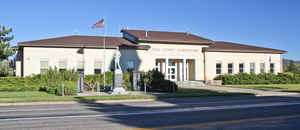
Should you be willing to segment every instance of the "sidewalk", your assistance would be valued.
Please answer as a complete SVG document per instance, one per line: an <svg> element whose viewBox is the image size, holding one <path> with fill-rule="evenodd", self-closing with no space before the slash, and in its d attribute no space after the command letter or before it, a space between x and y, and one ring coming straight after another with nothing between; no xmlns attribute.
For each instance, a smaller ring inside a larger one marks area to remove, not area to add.
<svg viewBox="0 0 300 130"><path fill-rule="evenodd" d="M258 96L282 96L295 95L299 95L299 93L287 92L281 92L267 91L251 89L243 88L234 88L228 87L216 86L212 86L206 85L203 87L201 87L202 89L215 90L230 92L234 92L247 93L252 93L257 95ZM191 87L194 88L201 88L199 87Z"/></svg>

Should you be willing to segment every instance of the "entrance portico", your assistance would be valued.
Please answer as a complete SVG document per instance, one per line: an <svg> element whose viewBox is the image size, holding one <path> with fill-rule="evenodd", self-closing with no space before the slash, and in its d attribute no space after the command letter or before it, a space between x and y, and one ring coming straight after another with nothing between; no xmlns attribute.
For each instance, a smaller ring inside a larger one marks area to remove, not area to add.
<svg viewBox="0 0 300 130"><path fill-rule="evenodd" d="M169 57L165 56L167 57L156 57L155 60L155 69L165 74L165 78L170 80L173 81L187 81L196 80L197 70L197 57Z"/></svg>

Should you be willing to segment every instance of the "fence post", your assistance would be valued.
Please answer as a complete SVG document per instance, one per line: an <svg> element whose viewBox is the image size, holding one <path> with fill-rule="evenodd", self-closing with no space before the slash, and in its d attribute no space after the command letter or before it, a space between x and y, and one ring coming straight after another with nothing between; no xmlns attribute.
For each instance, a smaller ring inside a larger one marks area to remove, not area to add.
<svg viewBox="0 0 300 130"><path fill-rule="evenodd" d="M146 83L144 83L144 93L148 92L146 90Z"/></svg>
<svg viewBox="0 0 300 130"><path fill-rule="evenodd" d="M64 84L62 84L62 96L64 96Z"/></svg>
<svg viewBox="0 0 300 130"><path fill-rule="evenodd" d="M101 83L97 82L97 93L98 91L100 95L100 84Z"/></svg>

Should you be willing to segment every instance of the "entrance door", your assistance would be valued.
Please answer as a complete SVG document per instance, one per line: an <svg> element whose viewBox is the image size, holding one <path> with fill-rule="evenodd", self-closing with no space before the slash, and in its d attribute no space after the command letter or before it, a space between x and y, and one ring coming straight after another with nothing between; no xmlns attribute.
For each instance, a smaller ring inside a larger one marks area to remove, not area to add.
<svg viewBox="0 0 300 130"><path fill-rule="evenodd" d="M169 80L173 81L177 81L177 69L176 62L174 61L169 61L168 68L168 74L167 72L168 76L167 74Z"/></svg>

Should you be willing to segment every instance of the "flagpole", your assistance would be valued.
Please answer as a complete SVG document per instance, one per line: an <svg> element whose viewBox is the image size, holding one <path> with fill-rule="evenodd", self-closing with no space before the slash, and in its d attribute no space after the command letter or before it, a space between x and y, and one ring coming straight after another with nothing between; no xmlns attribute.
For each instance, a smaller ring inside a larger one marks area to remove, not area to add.
<svg viewBox="0 0 300 130"><path fill-rule="evenodd" d="M104 82L104 88L106 85L106 73L105 75L106 71L106 43L105 45L106 39L106 34L105 25L104 28L104 34L103 43L104 53L103 54L104 60L103 64L104 62L104 78L103 76L104 80L103 78Z"/></svg>

